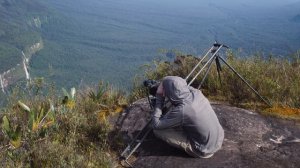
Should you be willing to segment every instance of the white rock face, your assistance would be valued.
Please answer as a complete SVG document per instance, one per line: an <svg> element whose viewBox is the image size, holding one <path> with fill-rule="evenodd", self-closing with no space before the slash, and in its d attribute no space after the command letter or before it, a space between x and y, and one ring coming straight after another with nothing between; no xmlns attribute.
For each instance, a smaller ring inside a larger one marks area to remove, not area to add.
<svg viewBox="0 0 300 168"><path fill-rule="evenodd" d="M4 83L2 77L2 75L0 75L0 84L2 92L5 93L4 87Z"/></svg>
<svg viewBox="0 0 300 168"><path fill-rule="evenodd" d="M35 17L27 21L27 24L31 26L31 27L40 28L41 28L42 23L40 19L40 17Z"/></svg>

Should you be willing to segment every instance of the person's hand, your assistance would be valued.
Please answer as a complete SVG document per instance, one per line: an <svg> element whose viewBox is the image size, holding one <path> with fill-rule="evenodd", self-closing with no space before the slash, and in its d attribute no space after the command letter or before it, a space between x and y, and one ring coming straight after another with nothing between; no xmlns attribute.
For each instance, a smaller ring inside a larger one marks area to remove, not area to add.
<svg viewBox="0 0 300 168"><path fill-rule="evenodd" d="M162 83L161 82L159 86L158 86L156 94L163 95L163 91L164 92Z"/></svg>

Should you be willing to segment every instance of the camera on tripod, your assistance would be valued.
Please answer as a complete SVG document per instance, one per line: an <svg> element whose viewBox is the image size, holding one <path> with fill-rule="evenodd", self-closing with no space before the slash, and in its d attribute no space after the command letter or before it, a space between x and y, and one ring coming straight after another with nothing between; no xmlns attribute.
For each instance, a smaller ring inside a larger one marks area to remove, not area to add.
<svg viewBox="0 0 300 168"><path fill-rule="evenodd" d="M155 109L154 108L156 101L156 94L158 87L160 83L159 81L148 79L149 80L144 80L143 84L148 90L148 95L149 93L148 98L149 104L151 108L151 109Z"/></svg>
<svg viewBox="0 0 300 168"><path fill-rule="evenodd" d="M198 88L200 89L210 70L214 62L216 62L220 81L221 81L220 76L221 67L220 60L241 79L253 92L267 104L271 107L270 102L265 99L248 83L246 79L245 79L231 66L218 54L221 48L229 48L226 45L215 42L209 50L194 67L190 73L186 76L185 80L188 81L188 87L192 84L200 74L202 72L206 69L206 71ZM131 168L133 166L128 162L128 158L133 154L145 139L149 133L153 129L151 124L152 120L150 120L134 139L130 143L121 154L120 159L125 161ZM156 93L158 88L161 82L159 81L149 79L144 81L143 80L143 84L148 90L148 100L151 108L153 111L155 106L156 100ZM162 111L163 116L167 112L170 106L171 102L166 97ZM206 60L204 59L208 59L204 65L201 63ZM208 57L209 53L212 56ZM193 79L189 80L190 76ZM200 67L202 68L197 71Z"/></svg>
<svg viewBox="0 0 300 168"><path fill-rule="evenodd" d="M143 84L148 90L148 93L153 96L156 96L156 92L160 83L161 82L154 80L148 79L144 81Z"/></svg>

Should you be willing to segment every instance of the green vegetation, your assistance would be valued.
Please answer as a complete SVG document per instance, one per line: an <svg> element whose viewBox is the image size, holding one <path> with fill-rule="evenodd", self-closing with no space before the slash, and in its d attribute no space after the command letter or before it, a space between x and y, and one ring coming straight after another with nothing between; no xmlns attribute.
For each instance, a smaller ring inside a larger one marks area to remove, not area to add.
<svg viewBox="0 0 300 168"><path fill-rule="evenodd" d="M201 89L204 94L212 100L219 101L225 101L237 106L240 106L253 109L265 109L263 113L266 114L273 115L285 118L300 118L299 107L300 109L300 73L300 51L292 55L283 58L270 55L266 57L259 53L248 57L242 56L244 57L239 56L239 53L229 52L227 54L227 62L237 70L242 76L246 78L249 82L258 92L272 103L273 107L269 109L242 81L226 66L222 64L221 81L219 79L215 64L213 66L208 76ZM168 62L157 60L150 64L144 66L145 71L145 78L160 80L165 76L170 75L182 76L184 79L200 59L192 56L177 56L174 62ZM142 86L141 88L138 84L132 94L133 99L134 99L144 96ZM202 73L195 81L192 85L197 88L201 81L205 73ZM284 111L290 111L285 113Z"/></svg>
<svg viewBox="0 0 300 168"><path fill-rule="evenodd" d="M0 158L2 167L113 167L116 163L116 155L112 149L119 148L123 144L118 139L118 134L114 133L114 128L109 124L108 117L121 112L127 106L126 97L119 91L112 89L112 87L106 84L100 83L97 89L88 88L76 93L75 87L68 91L63 88L63 94L58 94L50 84L47 96L43 94L46 86L45 83L38 81L37 84L30 87L29 92L15 89L11 96L8 106L1 110L0 117L1 117L0 148Z"/></svg>
<svg viewBox="0 0 300 168"><path fill-rule="evenodd" d="M44 48L34 55L34 59L31 63L31 71L33 76L44 76L51 81L55 81L58 86L70 87L74 85L78 85L83 81L86 83L93 83L99 80L99 79L111 82L121 87L128 88L131 86L130 77L134 75L133 68L127 68L130 67L137 67L141 62L138 63L134 61L139 59L139 55L131 55L129 49L125 50L121 48L125 46L130 42L126 41L118 42L117 37L113 37L110 33L106 33L112 31L106 25L104 26L100 24L103 19L99 13L99 9L92 9L81 8L87 3L82 1L79 5L71 1L65 2L54 0L56 1L47 1L45 2L50 9L54 8L50 16L47 17L47 22L44 22L42 26L41 32L44 44ZM48 66L53 70L48 77L49 70ZM78 8L82 11L85 13L78 12ZM70 3L71 5L64 7L66 4ZM128 84L124 86L125 80ZM65 8L60 9L61 5ZM131 45L137 46L135 43ZM116 78L115 74L119 74ZM93 15L90 14L91 11Z"/></svg>
<svg viewBox="0 0 300 168"><path fill-rule="evenodd" d="M134 88L128 99L122 91L116 90L109 84L101 82L94 88L81 89L77 92L75 88L67 89L62 89L62 93L58 93L56 88L51 84L45 83L44 78L36 78L32 81L32 85L23 90L25 83L19 85L23 87L8 88L9 98L0 91L0 105L7 104L4 108L0 108L0 153L1 167L114 167L118 151L122 145L117 130L109 122L109 118L123 111L129 101L133 101L146 96L146 89L140 85L142 78L160 79L168 75L174 75L185 77L192 69L199 59L192 56L178 56L174 62L168 62L157 60L150 64L144 66L145 73L143 77L136 77L134 84ZM73 1L69 1L63 6L57 1L41 2L34 0L0 0L0 72L6 71L21 62L21 50L27 55L28 47L35 43L43 41L45 48L37 53L33 52L37 57L30 65L32 76L44 76L49 74L50 80L56 81L59 87L63 85L69 87L80 83L82 78L87 83L102 79L113 81L122 85L127 88L134 68L129 69L149 59L147 53L154 50L152 45L157 43L158 39L148 37L158 36L156 31L150 33L146 26L140 26L139 22L143 23L144 18L137 22L137 27L128 28L128 23L117 17L119 10L115 10L112 18L98 13L98 8L83 7L84 2L73 6ZM233 52L227 52L227 61L241 73L261 94L272 102L273 107L267 108L253 92L236 76L228 69L223 66L220 83L215 65L213 67L201 90L212 100L219 101L226 101L235 105L261 110L263 114L292 119L300 119L300 51L292 55L282 58L271 56L265 57L261 54L245 57ZM22 66L17 66L14 71L16 82L24 76ZM51 12L40 3L53 3L51 7L62 8L60 13ZM143 35L135 34L140 27L148 30L149 36L144 36L145 32L141 31ZM129 31L124 35L115 33L127 27ZM167 51L170 58L175 54L180 54L177 50ZM199 84L203 74L193 84L196 88ZM299 22L299 14L293 20ZM131 41L136 35L138 40ZM167 36L160 38L167 39L172 39ZM111 12L104 9L104 14ZM131 54L133 48L137 53ZM131 16L137 16L134 11ZM84 12L78 12L78 8ZM160 45L166 42L156 44Z"/></svg>
<svg viewBox="0 0 300 168"><path fill-rule="evenodd" d="M11 92L6 108L2 108L0 114L1 121L0 144L0 154L1 166L7 167L113 167L117 165L117 157L120 151L124 147L117 129L109 122L111 117L121 112L127 107L128 101L133 101L146 95L145 88L139 84L142 79L137 77L130 99L121 91L113 89L111 85L101 81L96 87L82 89L77 92L75 88L63 89L61 93L51 84L46 84L43 78L35 79L29 87L24 90L16 88ZM270 100L274 106L270 109L265 105L228 69L223 66L221 76L222 82L220 83L215 66L211 71L201 90L211 99L217 101L227 101L235 105L257 108L264 114L290 119L300 119L299 89L300 75L299 77L300 63L299 52L286 59L270 56L266 58L259 54L248 57L239 57L237 53L227 52L227 61L241 73L262 95ZM151 64L144 66L145 74L143 78L160 79L168 75L176 75L185 77L200 59L192 56L177 56L174 62L155 61ZM192 84L196 86L200 83L201 76Z"/></svg>
<svg viewBox="0 0 300 168"><path fill-rule="evenodd" d="M41 37L40 29L41 23L46 19L47 15L46 8L41 5L38 1L32 0L24 0L20 1L10 0L0 0L0 60L1 64L0 71L1 72L5 71L15 66L16 64L21 62L21 51L25 50L35 43L40 41Z"/></svg>
<svg viewBox="0 0 300 168"><path fill-rule="evenodd" d="M145 73L143 77L136 77L134 83L134 88L128 99L123 92L113 89L111 85L101 81L95 88L77 89L64 89L58 93L56 88L51 84L45 83L44 78L35 78L30 86L24 90L25 84L8 89L10 94L9 98L0 91L0 104L7 104L5 108L0 108L0 153L1 167L114 167L117 163L116 159L123 145L116 128L109 123L109 118L123 111L127 103L146 96L146 89L140 84L143 78L160 79L168 75L174 75L185 77L192 69L199 59L192 56L178 56L174 62L167 62L159 60L144 66ZM151 40L143 43L146 36L139 36L138 40L132 42L128 40L136 34L131 32L126 36L114 33L120 31L118 26L111 27L106 25L115 25L118 20L111 21L109 17L98 13L99 9L79 6L68 5L74 1L67 2L67 6L51 4L53 8L63 8L60 12L50 11L40 3L47 3L34 0L0 0L0 72L6 71L21 62L21 50L25 51L33 44L42 40L45 48L35 53L35 60L30 64L32 76L45 76L47 80L56 81L57 85L69 88L75 84L79 84L81 79L88 83L101 78L128 86L133 72L128 69L146 60L146 54L154 49L148 44L157 43L157 39L147 38ZM221 75L222 82L219 81L215 65L213 67L201 90L213 101L225 101L238 106L260 110L263 114L290 119L300 119L300 52L283 58L258 54L246 57L233 52L227 52L227 61L243 75L259 93L272 102L273 107L269 108L236 76L224 66ZM21 65L15 69L15 76L22 76L23 71ZM176 50L166 51L166 55L172 57L180 52ZM202 75L192 84L196 87L199 85ZM131 54L131 49L135 49L139 53ZM298 21L300 17L296 16L293 21ZM77 12L79 7L84 13ZM157 36L157 32L149 36ZM53 1L54 4L60 1Z"/></svg>

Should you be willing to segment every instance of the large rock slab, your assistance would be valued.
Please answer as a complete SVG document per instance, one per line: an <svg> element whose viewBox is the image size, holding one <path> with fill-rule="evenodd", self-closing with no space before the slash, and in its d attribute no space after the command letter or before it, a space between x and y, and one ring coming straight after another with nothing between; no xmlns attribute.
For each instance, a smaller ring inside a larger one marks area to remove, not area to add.
<svg viewBox="0 0 300 168"><path fill-rule="evenodd" d="M139 168L174 168L225 167L231 168L234 167L263 167L284 168L288 167L295 168L300 168L300 124L295 121L291 121L265 117L251 111L222 104L212 103L213 108L215 111L225 132L225 139L221 150L216 153L213 157L208 159L192 158L180 150L172 147L160 140L150 133L131 159L133 166ZM146 125L150 118L151 110L147 99L141 99L133 104L123 113L118 117L116 124L124 135L124 140L129 143L132 138Z"/></svg>

